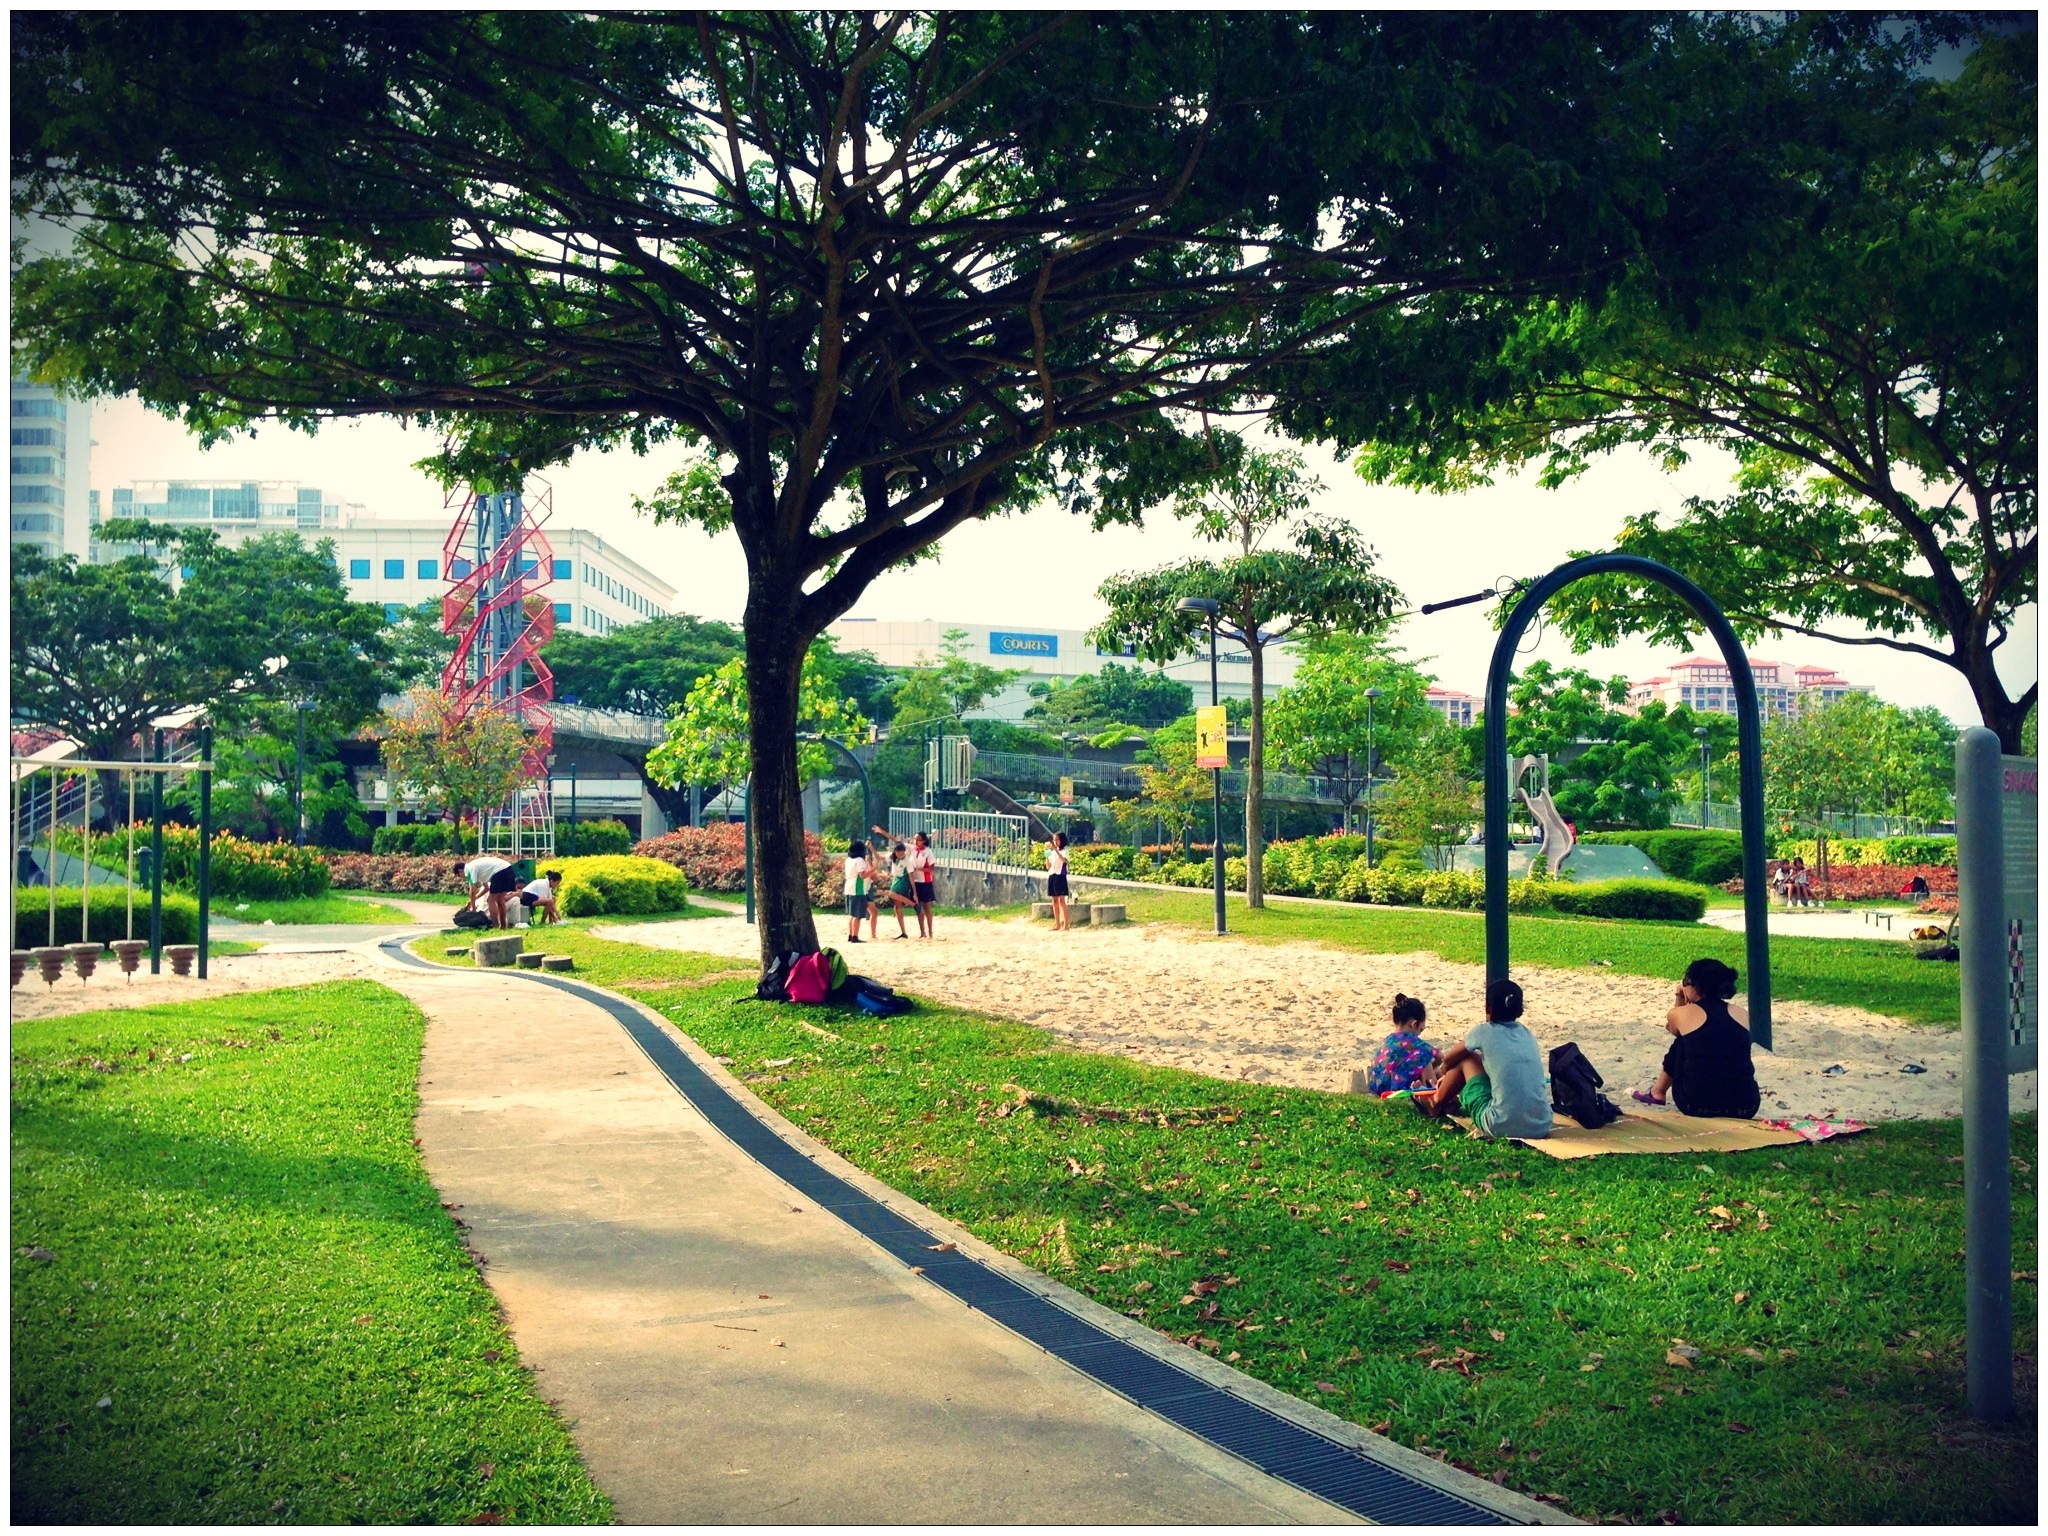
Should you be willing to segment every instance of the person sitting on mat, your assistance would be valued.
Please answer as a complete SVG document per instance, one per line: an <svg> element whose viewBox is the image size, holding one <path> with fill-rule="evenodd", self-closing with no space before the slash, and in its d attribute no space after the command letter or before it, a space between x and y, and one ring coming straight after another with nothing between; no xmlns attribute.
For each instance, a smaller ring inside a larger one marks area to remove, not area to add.
<svg viewBox="0 0 2048 1536"><path fill-rule="evenodd" d="M1393 1032L1386 1037L1372 1060L1367 1077L1367 1092L1382 1096L1397 1092L1414 1090L1427 1085L1429 1072L1439 1056L1437 1050L1421 1037L1420 1032L1426 1020L1426 1008L1421 1000L1396 993L1392 1007Z"/></svg>
<svg viewBox="0 0 2048 1536"><path fill-rule="evenodd" d="M1543 1055L1532 1033L1520 1021L1525 1003L1520 985L1505 978L1487 983L1485 993L1486 1022L1474 1027L1462 1045L1454 1045L1443 1055L1435 1088L1414 1095L1414 1102L1427 1114L1445 1114L1455 1107L1471 1119L1479 1133L1490 1138L1537 1139L1551 1134L1553 1118Z"/></svg>
<svg viewBox="0 0 2048 1536"><path fill-rule="evenodd" d="M1760 1108L1760 1091L1755 1075L1745 1009L1731 1003L1739 980L1735 969L1715 959L1698 959L1687 968L1664 1026L1674 1039L1651 1091L1634 1090L1632 1097L1645 1104L1663 1105L1669 1097L1685 1115L1752 1119Z"/></svg>

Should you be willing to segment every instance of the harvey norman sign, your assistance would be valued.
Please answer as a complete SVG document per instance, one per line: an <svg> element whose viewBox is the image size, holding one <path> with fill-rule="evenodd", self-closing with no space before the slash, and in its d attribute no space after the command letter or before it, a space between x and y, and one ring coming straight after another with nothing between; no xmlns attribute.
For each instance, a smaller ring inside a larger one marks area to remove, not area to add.
<svg viewBox="0 0 2048 1536"><path fill-rule="evenodd" d="M1056 658L1058 654L1058 637L1053 634L1034 634L991 631L989 638L989 650L993 655Z"/></svg>

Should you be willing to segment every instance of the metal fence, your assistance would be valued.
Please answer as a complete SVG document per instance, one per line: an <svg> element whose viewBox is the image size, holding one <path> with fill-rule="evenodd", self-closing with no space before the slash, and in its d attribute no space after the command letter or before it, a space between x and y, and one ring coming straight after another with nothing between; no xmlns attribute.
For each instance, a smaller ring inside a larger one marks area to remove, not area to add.
<svg viewBox="0 0 2048 1536"><path fill-rule="evenodd" d="M1877 837L1900 835L1913 830L1904 819L1875 815L1832 813L1826 819L1830 836ZM1740 830L1739 805L1711 801L1708 806L1708 826L1717 829ZM1689 803L1674 801L1671 808L1671 827L1688 829L1701 826L1700 807L1695 799ZM1773 825L1782 820L1796 820L1782 812L1767 812L1767 823ZM1812 834L1811 822L1800 817L1795 823L1804 835Z"/></svg>
<svg viewBox="0 0 2048 1536"><path fill-rule="evenodd" d="M908 842L919 831L927 833L938 862L952 868L989 872L1027 873L1033 868L1027 818L997 813L948 811L893 807L888 812L888 828L892 838Z"/></svg>
<svg viewBox="0 0 2048 1536"><path fill-rule="evenodd" d="M1056 791L1062 778L1072 778L1078 795L1090 798L1135 798L1142 794L1143 781L1136 766L1086 759L994 751L975 751L972 772L1016 794L1022 788ZM1265 799L1276 802L1334 806L1342 804L1338 781L1318 775L1302 775L1269 770L1265 776ZM1247 773L1242 769L1229 769L1223 774L1222 789L1226 798L1241 800L1247 791ZM1363 778L1353 781L1354 799L1363 799Z"/></svg>

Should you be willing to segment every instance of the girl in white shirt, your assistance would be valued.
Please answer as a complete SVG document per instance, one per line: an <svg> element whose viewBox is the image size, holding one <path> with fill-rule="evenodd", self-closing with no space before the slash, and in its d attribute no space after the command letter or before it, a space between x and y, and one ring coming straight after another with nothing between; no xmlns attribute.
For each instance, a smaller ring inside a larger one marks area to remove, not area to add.
<svg viewBox="0 0 2048 1536"><path fill-rule="evenodd" d="M1054 909L1055 932L1069 929L1068 898L1069 893L1067 839L1064 832L1055 832L1046 851L1046 859L1048 871L1047 893Z"/></svg>
<svg viewBox="0 0 2048 1536"><path fill-rule="evenodd" d="M867 847L863 842L855 841L850 844L843 866L844 892L849 922L849 943L859 943L859 923L868 913L869 904L867 878Z"/></svg>

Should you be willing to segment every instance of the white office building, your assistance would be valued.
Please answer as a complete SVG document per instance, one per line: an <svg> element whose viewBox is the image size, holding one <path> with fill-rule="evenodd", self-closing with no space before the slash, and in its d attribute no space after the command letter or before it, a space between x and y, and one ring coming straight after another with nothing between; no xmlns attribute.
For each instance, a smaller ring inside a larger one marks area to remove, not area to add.
<svg viewBox="0 0 2048 1536"><path fill-rule="evenodd" d="M338 569L353 599L383 604L389 618L441 597L448 581L469 574L467 560L444 562L444 550L454 513L408 518L372 518L363 506L315 488L284 481L159 481L116 486L93 523L116 518L140 518L162 523L209 526L229 545L269 532L293 531L308 543L330 539ZM674 588L597 534L550 520L543 531L552 549L552 581L543 594L553 604L558 628L597 635L673 612ZM133 546L95 543L95 558L111 559L132 551Z"/></svg>
<svg viewBox="0 0 2048 1536"><path fill-rule="evenodd" d="M1793 718L1805 710L1821 707L1852 693L1874 694L1872 686L1850 683L1830 668L1810 665L1793 668L1775 661L1751 657L1749 663L1758 698L1760 714L1765 718ZM1627 709L1632 713L1653 700L1672 708L1682 704L1696 712L1735 713L1735 700L1732 675L1724 658L1691 655L1673 664L1667 674L1637 681L1631 687Z"/></svg>
<svg viewBox="0 0 2048 1536"><path fill-rule="evenodd" d="M10 547L39 546L50 557L65 553L90 558L90 407L88 402L68 399L56 390L15 379L10 386Z"/></svg>
<svg viewBox="0 0 2048 1536"><path fill-rule="evenodd" d="M963 656L975 662L1024 673L976 714L1015 721L1036 701L1029 691L1034 684L1071 681L1094 673L1109 663L1161 673L1192 688L1197 705L1209 701L1210 671L1206 636L1199 653L1160 668L1127 652L1108 651L1090 642L1085 631L1038 626L939 621L912 622L843 618L828 628L842 650L867 650L891 670L905 670L941 659L949 630L965 632ZM1218 691L1225 700L1250 698L1250 656L1241 645L1218 641ZM1285 647L1265 651L1264 688L1267 698L1294 681L1296 658Z"/></svg>

